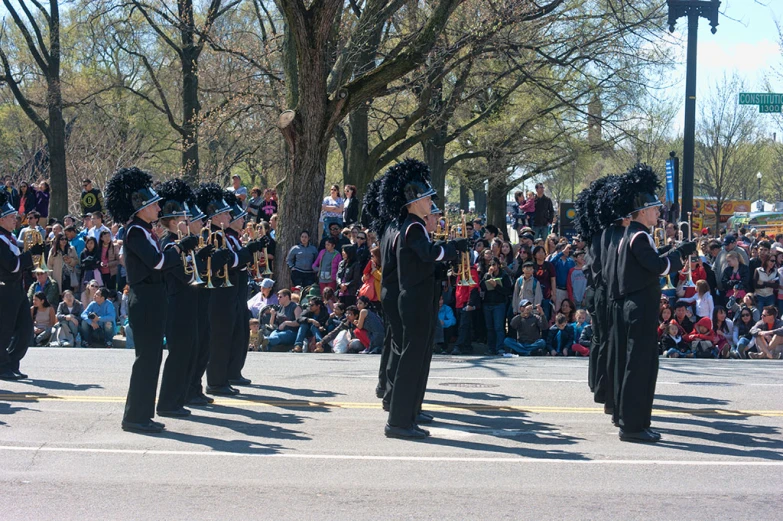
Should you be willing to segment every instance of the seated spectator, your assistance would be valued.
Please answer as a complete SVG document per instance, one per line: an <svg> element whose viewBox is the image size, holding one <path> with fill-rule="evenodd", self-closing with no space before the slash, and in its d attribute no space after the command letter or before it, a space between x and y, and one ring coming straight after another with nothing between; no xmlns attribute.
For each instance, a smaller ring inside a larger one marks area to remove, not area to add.
<svg viewBox="0 0 783 521"><path fill-rule="evenodd" d="M382 350L385 334L385 327L378 314L373 311L371 301L365 296L357 297L357 305L358 313L356 321L356 329L365 335L361 335L355 331L357 337L362 336L366 336L368 343L362 353L367 354L380 354Z"/></svg>
<svg viewBox="0 0 783 521"><path fill-rule="evenodd" d="M575 321L569 325L574 328L574 336L575 342L572 346L572 351L582 356L588 356L590 351L589 347L590 343L582 343L582 338L584 330L589 326L587 319L588 315L586 309L579 309L574 313Z"/></svg>
<svg viewBox="0 0 783 521"><path fill-rule="evenodd" d="M668 303L662 303L660 309L658 320L659 320L658 335L659 340L665 332L669 322L673 317L673 312L671 308Z"/></svg>
<svg viewBox="0 0 783 521"><path fill-rule="evenodd" d="M578 338L578 342L577 343L581 346L586 348L589 356L590 347L592 344L593 331L592 330L592 324L588 323L582 330L581 334Z"/></svg>
<svg viewBox="0 0 783 521"><path fill-rule="evenodd" d="M299 324L298 332L294 344L293 353L309 352L309 345L308 340L313 337L316 342L320 342L326 331L329 315L321 298L316 296L309 299L307 303L308 310L303 312L297 320Z"/></svg>
<svg viewBox="0 0 783 521"><path fill-rule="evenodd" d="M733 321L727 317L726 309L722 306L716 306L713 312L713 330L717 336L716 348L717 346L721 358L728 358L732 347L733 335Z"/></svg>
<svg viewBox="0 0 783 521"><path fill-rule="evenodd" d="M254 317L249 320L249 327L250 329L248 351L261 351L265 347L267 343L266 339L260 330L260 321Z"/></svg>
<svg viewBox="0 0 783 521"><path fill-rule="evenodd" d="M692 314L688 308L686 303L678 301L675 305L674 318L681 327L685 330L686 334L690 334L693 330L693 323L690 318Z"/></svg>
<svg viewBox="0 0 783 521"><path fill-rule="evenodd" d="M259 314L261 310L270 305L278 304L278 299L277 294L273 293L274 281L268 278L262 280L260 284L260 291L250 299L249 299L247 304L253 318L260 318Z"/></svg>
<svg viewBox="0 0 783 521"><path fill-rule="evenodd" d="M337 298L335 294L335 290L329 287L328 287L323 290L322 297L325 306L328 312L331 314L334 312L335 306L338 302ZM344 312L344 306L343 309Z"/></svg>
<svg viewBox="0 0 783 521"><path fill-rule="evenodd" d="M435 336L434 340L437 346L435 350L436 354L446 354L451 352L448 345L448 340L451 335L451 331L457 322L451 307L445 305L442 295L439 301L439 308L435 331Z"/></svg>
<svg viewBox="0 0 783 521"><path fill-rule="evenodd" d="M56 318L54 309L47 299L44 292L39 291L35 293L32 299L33 304L30 311L33 322L34 332L34 340L36 346L43 346L47 345L52 335L52 329L56 322Z"/></svg>
<svg viewBox="0 0 783 521"><path fill-rule="evenodd" d="M703 317L694 326L694 330L686 336L686 341L690 343L692 352L696 358L717 358L718 351L715 345L717 341L717 336L712 329L712 320L708 317Z"/></svg>
<svg viewBox="0 0 783 521"><path fill-rule="evenodd" d="M34 295L40 292L44 293L48 302L53 306L58 305L60 300L60 290L55 280L49 278L49 274L39 268L33 270L36 281L31 284L28 290L28 299L32 305Z"/></svg>
<svg viewBox="0 0 783 521"><path fill-rule="evenodd" d="M576 308L573 302L569 298L564 298L561 302L560 306L558 311L566 316L569 323L575 322L575 316Z"/></svg>
<svg viewBox="0 0 783 521"><path fill-rule="evenodd" d="M661 337L659 343L659 352L669 358L676 358L685 357L692 358L693 354L688 343L685 339L685 331L675 320L671 320L665 326L666 331Z"/></svg>
<svg viewBox="0 0 783 521"><path fill-rule="evenodd" d="M327 327L329 331L320 342L315 343L314 352L319 353L326 352L343 353L347 352L349 343L352 338L351 332L353 328L353 324L349 320L346 314L346 306L339 302L334 304L334 310L329 319Z"/></svg>
<svg viewBox="0 0 783 521"><path fill-rule="evenodd" d="M694 314L697 320L704 317L711 318L714 310L714 303L713 298L710 292L710 288L706 280L699 280L696 284L696 293L691 297L681 298L677 301L689 304L695 303L695 312Z"/></svg>
<svg viewBox="0 0 783 521"><path fill-rule="evenodd" d="M58 306L56 313L56 319L58 323L55 326L52 335L54 339L51 345L63 347L73 347L77 345L76 342L77 336L80 330L81 316L83 309L81 302L75 299L73 292L67 289L63 294L63 299Z"/></svg>
<svg viewBox="0 0 783 521"><path fill-rule="evenodd" d="M551 356L569 356L571 347L574 343L574 333L573 328L568 327L568 320L565 314L558 313L555 318L555 322L549 331L547 343L547 348Z"/></svg>
<svg viewBox="0 0 783 521"><path fill-rule="evenodd" d="M274 310L271 311L272 315L272 320L276 327L276 330L272 331L268 337L270 349L281 344L286 345L290 345L294 344L299 327L297 320L301 315L302 310L297 303L292 300L292 292L285 288L278 291L277 297L281 308L279 313Z"/></svg>
<svg viewBox="0 0 783 521"><path fill-rule="evenodd" d="M751 331L754 327L756 323L753 319L751 310L747 308L742 308L739 313L735 318L733 325L733 347L730 353L730 357L741 359L747 358L748 351L755 348L755 339Z"/></svg>
<svg viewBox="0 0 783 521"><path fill-rule="evenodd" d="M777 308L774 306L767 306L762 309L761 320L756 323L751 332L755 339L758 353L749 353L749 357L753 359L779 359L783 358L783 321L777 317Z"/></svg>
<svg viewBox="0 0 783 521"><path fill-rule="evenodd" d="M522 299L519 304L519 314L513 317L510 326L511 330L515 332L514 338L509 337L504 340L504 346L509 350L521 355L538 356L543 355L546 344L542 336L546 331L547 325L543 310L540 304L534 306L532 302L526 299Z"/></svg>
<svg viewBox="0 0 783 521"><path fill-rule="evenodd" d="M112 347L112 340L114 335L116 311L112 302L108 300L110 292L105 288L99 288L94 295L94 299L81 314L82 321L80 325L80 330L82 341L82 347L90 347L91 343L96 343L101 346Z"/></svg>

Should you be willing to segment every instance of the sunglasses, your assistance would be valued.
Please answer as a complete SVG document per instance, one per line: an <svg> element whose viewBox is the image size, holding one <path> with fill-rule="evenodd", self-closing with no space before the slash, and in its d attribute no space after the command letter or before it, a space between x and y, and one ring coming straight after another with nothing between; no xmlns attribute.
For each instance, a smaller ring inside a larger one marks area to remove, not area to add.
<svg viewBox="0 0 783 521"><path fill-rule="evenodd" d="M366 237L362 236L357 236L357 239L366 240Z"/></svg>

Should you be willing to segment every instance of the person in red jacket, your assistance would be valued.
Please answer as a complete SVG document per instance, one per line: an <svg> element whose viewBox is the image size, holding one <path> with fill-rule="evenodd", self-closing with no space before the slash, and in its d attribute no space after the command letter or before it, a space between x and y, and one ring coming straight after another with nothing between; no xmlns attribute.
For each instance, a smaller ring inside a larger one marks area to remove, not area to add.
<svg viewBox="0 0 783 521"><path fill-rule="evenodd" d="M696 323L692 332L686 336L685 340L691 343L692 350L697 358L707 358L716 356L717 349L715 346L718 341L718 337L712 327L712 320L708 317L703 317Z"/></svg>

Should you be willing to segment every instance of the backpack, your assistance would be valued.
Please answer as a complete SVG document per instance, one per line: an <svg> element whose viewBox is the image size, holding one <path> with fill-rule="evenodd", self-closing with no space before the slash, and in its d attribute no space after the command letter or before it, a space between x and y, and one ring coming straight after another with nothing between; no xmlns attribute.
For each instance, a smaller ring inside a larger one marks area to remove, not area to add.
<svg viewBox="0 0 783 521"><path fill-rule="evenodd" d="M538 283L538 282L534 275L532 278L533 280L533 294L535 297L535 294ZM524 282L523 278L525 277L521 276L517 279L517 283L519 283L521 288Z"/></svg>

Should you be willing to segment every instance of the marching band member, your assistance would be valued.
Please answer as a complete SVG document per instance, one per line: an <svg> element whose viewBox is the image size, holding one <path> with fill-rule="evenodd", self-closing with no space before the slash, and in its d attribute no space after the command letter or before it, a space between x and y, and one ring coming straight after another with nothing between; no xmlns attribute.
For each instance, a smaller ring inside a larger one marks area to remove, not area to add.
<svg viewBox="0 0 783 521"><path fill-rule="evenodd" d="M155 412L155 397L162 355L164 331L166 316L166 289L164 281L164 273L173 269L183 270L180 254L193 250L197 244L197 238L188 237L162 251L152 228L152 223L158 220L160 196L152 189L152 177L136 167L119 169L106 185L106 207L117 222L128 223L126 237L123 247L128 280L130 287L128 317L134 333L136 357L133 367L122 425L123 430L144 433L157 433L165 429L163 424L152 420Z"/></svg>
<svg viewBox="0 0 783 521"><path fill-rule="evenodd" d="M28 377L20 371L20 363L33 339L33 323L26 294L22 286L22 275L33 267L33 255L42 255L44 251L43 244L34 245L25 252L21 251L12 233L16 224L17 212L7 200L9 194L4 190L0 190L0 380L20 380Z"/></svg>

